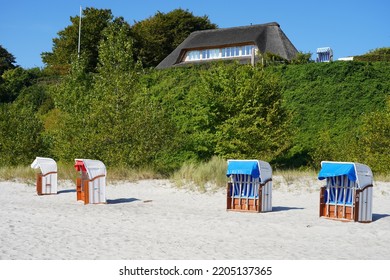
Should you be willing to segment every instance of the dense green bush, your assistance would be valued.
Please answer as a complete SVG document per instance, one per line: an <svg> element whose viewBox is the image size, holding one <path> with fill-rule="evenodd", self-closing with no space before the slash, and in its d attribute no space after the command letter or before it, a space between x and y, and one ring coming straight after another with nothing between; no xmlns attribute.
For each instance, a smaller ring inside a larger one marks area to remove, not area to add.
<svg viewBox="0 0 390 280"><path fill-rule="evenodd" d="M354 56L353 60L357 61L374 62L379 61L383 61L390 62L390 48L380 48L373 50L363 55L358 56Z"/></svg>
<svg viewBox="0 0 390 280"><path fill-rule="evenodd" d="M293 125L297 132L293 140L294 144L284 162L293 166L308 165L319 167L320 160L338 160L343 161L358 160L362 162L367 161L361 150L366 148L367 143L362 143L361 132L363 126L368 127L367 118L386 110L386 101L389 97L390 87L390 63L333 62L335 63L322 63L299 65L267 69L271 71L278 71L281 75L284 88L283 96L285 106L293 115ZM385 157L389 162L390 147L386 145L381 152L385 152ZM370 124L375 130L375 123ZM379 120L387 121L380 116Z"/></svg>
<svg viewBox="0 0 390 280"><path fill-rule="evenodd" d="M290 136L288 112L282 107L280 82L275 74L264 72L262 68L254 68L247 65L243 66L236 63L224 64L217 63L207 67L179 68L156 72L149 75L147 83L149 90L162 105L170 115L171 121L175 127L175 133L172 137L172 143L177 149L170 155L175 155L175 159L180 163L190 160L201 161L207 160L216 155L226 158L245 158L252 157L270 160L284 152L289 145Z"/></svg>
<svg viewBox="0 0 390 280"><path fill-rule="evenodd" d="M45 154L47 150L41 135L44 129L43 124L36 114L36 108L29 102L23 102L23 100L17 100L19 101L9 104L0 104L0 166L6 166L31 163L37 154Z"/></svg>

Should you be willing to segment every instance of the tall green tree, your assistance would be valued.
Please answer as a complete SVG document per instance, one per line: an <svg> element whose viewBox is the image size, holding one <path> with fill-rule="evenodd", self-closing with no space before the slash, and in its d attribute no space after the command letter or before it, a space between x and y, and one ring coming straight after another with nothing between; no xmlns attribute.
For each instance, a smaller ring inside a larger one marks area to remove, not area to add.
<svg viewBox="0 0 390 280"><path fill-rule="evenodd" d="M50 87L50 95L53 96L55 108L44 116L45 133L45 137L51 143L51 149L50 153L53 154L56 159L67 162L73 161L74 158L87 157L92 156L92 153L86 153L88 141L92 134L90 126L89 127L91 102L93 96L92 87L92 73L87 72L86 67L86 60L82 59L76 60L72 63L70 72L61 82Z"/></svg>
<svg viewBox="0 0 390 280"><path fill-rule="evenodd" d="M83 12L81 27L81 38L80 42L81 50L81 54L86 60L86 71L95 71L98 61L98 47L101 39L103 39L103 31L113 20L113 16L111 10L107 9L101 9L91 8L87 7ZM45 52L41 54L43 61L48 68L56 73L65 74L70 70L72 59L78 55L79 27L80 16L75 16L70 18L71 24L64 29L58 32L58 37L53 39L53 47L51 52Z"/></svg>
<svg viewBox="0 0 390 280"><path fill-rule="evenodd" d="M132 140L129 131L132 120L130 107L135 94L139 91L139 83L138 83L140 72L136 63L133 59L132 40L129 35L130 29L126 23L118 21L108 27L104 32L105 39L101 41L99 48L99 63L97 69L97 73L94 77L94 86L93 84L94 97L92 101L91 123L90 124L96 131L93 144L95 152L108 164L116 164L125 163L128 157Z"/></svg>
<svg viewBox="0 0 390 280"><path fill-rule="evenodd" d="M133 33L135 40L135 56L139 58L142 62L144 67L154 67L176 48L190 33L194 31L217 28L216 24L211 23L207 16L194 16L193 13L182 9L176 9L167 13L158 12L153 16L141 21L135 23L132 27Z"/></svg>
<svg viewBox="0 0 390 280"><path fill-rule="evenodd" d="M104 31L105 39L101 41L99 49L99 61L98 72L95 76L94 85L94 91L95 97L93 103L91 117L91 125L96 131L93 145L98 157L102 159L109 165L118 165L135 167L156 166L153 162L163 147L169 143L169 125L165 122L164 112L158 102L154 101L142 85L141 78L143 72L140 64L133 60L133 42L129 34L129 26L123 22L115 22Z"/></svg>

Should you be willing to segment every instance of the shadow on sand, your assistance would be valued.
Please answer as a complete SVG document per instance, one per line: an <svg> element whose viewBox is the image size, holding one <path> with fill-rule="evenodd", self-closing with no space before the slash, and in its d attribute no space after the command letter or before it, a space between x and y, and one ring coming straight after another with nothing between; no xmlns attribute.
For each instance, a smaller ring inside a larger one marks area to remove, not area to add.
<svg viewBox="0 0 390 280"><path fill-rule="evenodd" d="M72 193L76 192L76 189L69 189L65 190L62 190L57 192L57 194L68 193Z"/></svg>
<svg viewBox="0 0 390 280"><path fill-rule="evenodd" d="M373 213L372 216L372 221L376 221L383 218L390 217L390 215L388 214L377 214Z"/></svg>
<svg viewBox="0 0 390 280"><path fill-rule="evenodd" d="M135 201L139 201L139 199L133 198L120 198L116 199L107 199L107 204L115 204L126 203L130 203Z"/></svg>
<svg viewBox="0 0 390 280"><path fill-rule="evenodd" d="M286 211L295 210L302 210L306 208L297 207L293 207L277 206L273 206L272 208L272 212Z"/></svg>

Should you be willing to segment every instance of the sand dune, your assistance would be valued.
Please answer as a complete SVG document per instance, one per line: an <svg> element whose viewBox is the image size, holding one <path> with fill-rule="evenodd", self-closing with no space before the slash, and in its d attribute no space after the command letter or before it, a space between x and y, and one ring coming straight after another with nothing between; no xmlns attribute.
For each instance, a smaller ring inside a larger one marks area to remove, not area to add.
<svg viewBox="0 0 390 280"><path fill-rule="evenodd" d="M274 178L273 211L266 213L247 213L226 211L225 190L202 193L175 188L169 180L146 180L135 182L118 182L107 186L107 205L86 205L76 200L75 183L68 181L58 181L58 195L37 196L34 185L17 182L0 182L0 259L7 260L66 260L125 259L156 260L160 259L199 260L225 259L318 260L342 259L359 260L371 259L376 260L390 260L390 183L375 182L373 202L373 222L367 223L341 222L318 217L319 187L322 183L308 178L303 180L300 185L288 185L280 178Z"/></svg>

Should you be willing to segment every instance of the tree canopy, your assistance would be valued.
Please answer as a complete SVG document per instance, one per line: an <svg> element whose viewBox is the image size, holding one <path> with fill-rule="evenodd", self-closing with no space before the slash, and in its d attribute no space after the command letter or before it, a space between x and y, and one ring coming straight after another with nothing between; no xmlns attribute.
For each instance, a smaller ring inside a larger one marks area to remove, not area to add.
<svg viewBox="0 0 390 280"><path fill-rule="evenodd" d="M81 25L81 38L80 42L81 50L81 54L84 58L86 62L86 71L95 71L98 63L98 47L100 42L104 37L103 33L104 29L112 23L114 18L110 9L103 9L89 8L83 9L83 13ZM79 25L80 19L79 15L78 16L70 17L71 25L58 32L58 37L53 39L53 45L52 52L45 52L41 54L43 61L47 67L56 73L63 74L68 73L72 59L78 55Z"/></svg>
<svg viewBox="0 0 390 280"><path fill-rule="evenodd" d="M1 45L0 46L0 83L1 81L1 77L4 72L4 71L15 68L15 57L10 53Z"/></svg>
<svg viewBox="0 0 390 280"><path fill-rule="evenodd" d="M195 15L187 10L180 9L176 9L167 13L158 12L153 16L141 21L135 23L132 27L133 34L135 41L135 55L142 62L144 67L155 67L160 62L180 44L191 32L201 30L217 28L217 25L210 22L209 18L205 16L200 17Z"/></svg>
<svg viewBox="0 0 390 280"><path fill-rule="evenodd" d="M172 51L193 31L215 28L218 26L211 23L207 16L199 17L186 10L177 9L165 14L158 12L153 16L141 21L135 23L131 28L131 32L125 34L134 40L133 49L134 60L140 60L144 67L154 67ZM127 25L130 31L130 26L122 17L114 18L110 9L85 8L83 12L81 27L81 54L84 58L86 62L86 70L95 72L98 64L99 56L99 48L100 41L104 39L104 30L116 21L123 25ZM78 56L79 24L79 16L70 17L71 24L58 32L58 37L53 39L53 47L51 52L45 52L41 54L43 61L48 69L55 73L62 74L67 74L71 67L70 65L74 57Z"/></svg>

